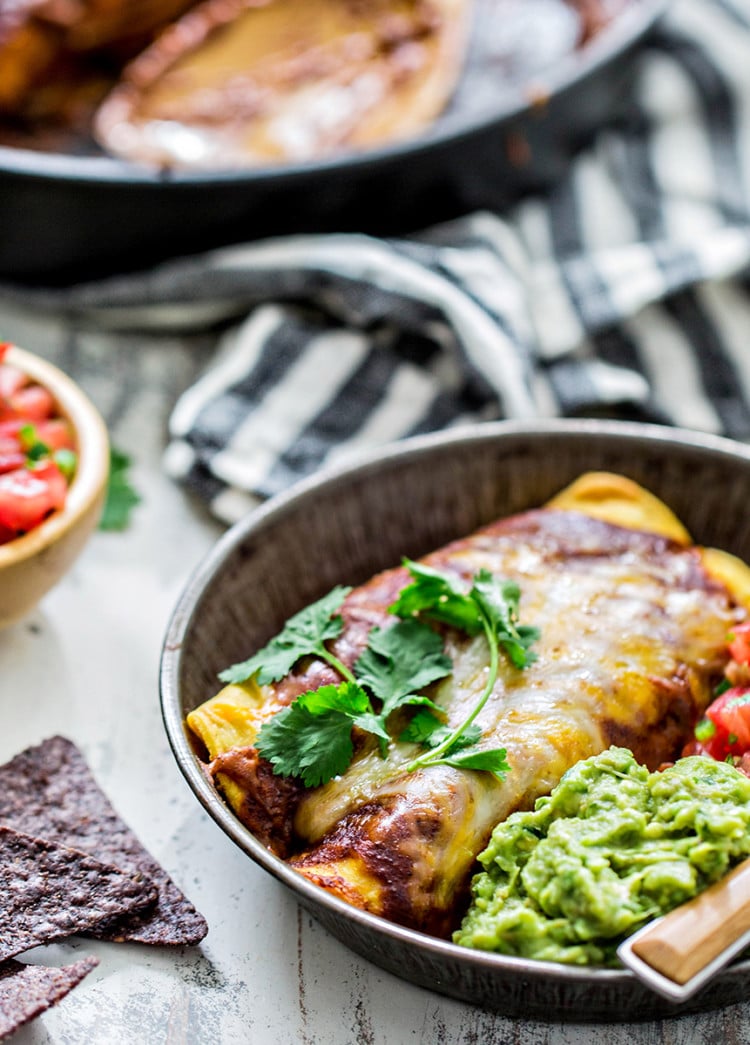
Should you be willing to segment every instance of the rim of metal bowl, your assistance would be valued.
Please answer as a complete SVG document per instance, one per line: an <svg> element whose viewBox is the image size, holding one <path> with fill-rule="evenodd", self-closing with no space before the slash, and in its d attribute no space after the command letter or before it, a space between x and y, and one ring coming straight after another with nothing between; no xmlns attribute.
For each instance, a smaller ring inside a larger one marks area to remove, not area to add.
<svg viewBox="0 0 750 1045"><path fill-rule="evenodd" d="M375 167L436 150L449 144L455 144L495 125L529 113L539 107L529 94L529 80L507 86L499 97L497 108L468 117L461 114L447 115L437 121L435 129L415 138L362 152L346 154L304 164L273 166L243 170L170 171L143 167L106 155L83 156L0 146L0 172L29 178L149 186L193 186L223 184L261 183L270 179L296 181L343 168ZM550 98L562 95L601 69L643 37L668 8L672 0L630 0L625 8L587 44L532 78Z"/></svg>
<svg viewBox="0 0 750 1045"><path fill-rule="evenodd" d="M169 621L161 657L160 690L163 721L174 756L185 779L202 806L231 839L257 863L292 890L309 909L321 908L358 926L438 958L445 958L488 972L513 972L527 977L612 986L635 983L634 974L625 970L570 966L547 961L525 959L472 950L399 925L353 907L312 884L271 853L240 822L209 783L190 744L184 724L178 684L183 640L200 604L203 591L238 544L311 495L377 472L388 465L459 444L500 443L507 437L548 437L552 435L594 438L598 436L615 437L633 445L647 442L689 451L705 452L730 460L741 460L750 465L750 448L725 438L686 430L632 422L589 420L557 420L533 422L498 421L408 439L358 456L344 465L325 469L266 502L231 527L211 549L189 579ZM721 975L750 972L750 960L743 960Z"/></svg>

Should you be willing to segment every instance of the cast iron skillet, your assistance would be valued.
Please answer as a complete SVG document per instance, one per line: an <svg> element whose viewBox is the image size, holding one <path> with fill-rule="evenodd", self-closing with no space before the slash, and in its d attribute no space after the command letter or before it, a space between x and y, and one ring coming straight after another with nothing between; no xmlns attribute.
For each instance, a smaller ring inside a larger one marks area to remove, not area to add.
<svg viewBox="0 0 750 1045"><path fill-rule="evenodd" d="M501 208L522 192L542 189L560 176L570 156L595 129L620 109L635 51L664 10L668 0L630 0L622 12L583 49L570 53L534 79L535 101L530 100L529 83L507 84L478 111L450 109L425 136L397 145L302 166L213 173L154 172L101 155L62 155L0 146L0 281L61 285L143 267L168 258L223 245L284 233L358 230L380 234L404 233L476 208ZM540 89L547 100L539 104Z"/></svg>

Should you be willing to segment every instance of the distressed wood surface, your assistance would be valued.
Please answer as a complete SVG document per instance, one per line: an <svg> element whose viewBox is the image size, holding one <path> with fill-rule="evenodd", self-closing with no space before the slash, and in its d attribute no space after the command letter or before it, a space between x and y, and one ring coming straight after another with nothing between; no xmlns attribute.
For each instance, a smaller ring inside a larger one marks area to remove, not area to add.
<svg viewBox="0 0 750 1045"><path fill-rule="evenodd" d="M58 319L3 305L0 297L0 339L10 339L62 366L84 386L106 417L114 444L134 458L133 478L144 500L126 534L96 534L69 576L26 621L0 634L0 760L59 731L79 743L121 814L207 917L211 932L200 949L174 952L80 940L48 949L56 964L91 953L100 957L99 968L61 1004L13 1038L20 1045L48 1043L258 1043L268 1045L673 1045L750 1042L750 1007L738 1004L716 1012L655 1022L620 1025L558 1024L508 1019L407 984L352 954L314 922L273 878L249 862L201 810L174 766L159 716L157 677L161 642L171 610L189 575L222 530L162 473L168 414L180 391L189 385L211 358L211 338L146 337L133 333L114 338L83 329L71 334Z"/></svg>

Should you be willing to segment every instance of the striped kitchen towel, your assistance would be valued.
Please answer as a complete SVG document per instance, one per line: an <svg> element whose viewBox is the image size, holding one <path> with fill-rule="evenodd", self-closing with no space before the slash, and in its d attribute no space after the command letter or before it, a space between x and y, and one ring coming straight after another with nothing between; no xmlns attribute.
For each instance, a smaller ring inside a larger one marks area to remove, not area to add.
<svg viewBox="0 0 750 1045"><path fill-rule="evenodd" d="M502 417L603 416L649 420L747 439L750 435L750 3L746 0L677 0L641 52L627 109L576 158L564 180L544 197L527 198L505 214L475 213L408 239L383 240L361 235L309 236L239 246L172 263L142 276L77 289L69 306L116 322L187 327L233 318L203 376L175 403L165 464L169 474L204 497L219 518L232 522L252 504L344 455L415 434Z"/></svg>

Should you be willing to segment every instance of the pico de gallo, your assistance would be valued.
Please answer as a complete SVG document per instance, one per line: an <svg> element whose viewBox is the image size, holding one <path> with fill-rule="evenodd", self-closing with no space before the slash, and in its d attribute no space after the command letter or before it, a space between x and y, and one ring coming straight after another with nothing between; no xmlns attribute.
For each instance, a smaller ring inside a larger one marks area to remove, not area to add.
<svg viewBox="0 0 750 1045"><path fill-rule="evenodd" d="M683 751L683 755L704 754L721 761L729 761L750 777L750 620L735 626L729 636L728 647L730 658L726 667L724 681L717 687L716 698L707 709L704 716L696 725L693 738Z"/></svg>
<svg viewBox="0 0 750 1045"><path fill-rule="evenodd" d="M0 545L32 530L53 512L63 507L76 466L75 440L70 424L58 413L54 399L49 391L5 359L10 343L0 341Z"/></svg>

